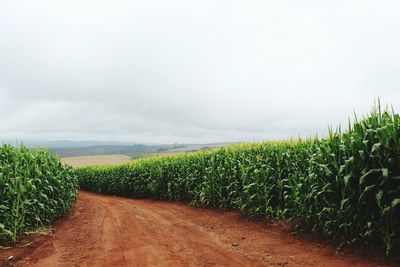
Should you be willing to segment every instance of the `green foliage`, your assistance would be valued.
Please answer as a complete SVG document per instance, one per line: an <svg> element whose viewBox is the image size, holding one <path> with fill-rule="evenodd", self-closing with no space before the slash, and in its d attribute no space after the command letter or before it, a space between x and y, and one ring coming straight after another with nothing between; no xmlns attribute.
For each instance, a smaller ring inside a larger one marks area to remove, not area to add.
<svg viewBox="0 0 400 267"><path fill-rule="evenodd" d="M238 209L250 216L260 216L273 219L280 218L295 219L301 229L319 230L327 236L340 239L344 242L358 242L384 245L388 253L400 243L400 136L399 115L386 111L383 114L378 106L369 116L360 121L356 120L346 133L330 131L329 138L257 144L237 145L210 151L140 160L128 164L115 167L89 167L76 170L82 188L95 192L140 198L151 198L190 202L196 205L224 209Z"/></svg>
<svg viewBox="0 0 400 267"><path fill-rule="evenodd" d="M62 165L58 158L43 150L37 150L31 151L27 148L23 146L16 148L10 145L3 145L0 149L0 239L4 241L9 240L16 241L24 231L32 230L41 226L50 224L55 218L66 213L75 201L77 192L78 184L77 180L70 167Z"/></svg>

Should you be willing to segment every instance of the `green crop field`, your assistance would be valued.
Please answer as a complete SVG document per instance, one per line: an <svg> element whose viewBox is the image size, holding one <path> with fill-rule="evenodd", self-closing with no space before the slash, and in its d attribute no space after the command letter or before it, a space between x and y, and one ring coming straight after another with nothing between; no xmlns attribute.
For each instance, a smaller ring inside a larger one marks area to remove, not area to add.
<svg viewBox="0 0 400 267"><path fill-rule="evenodd" d="M329 237L338 239L344 243L358 243L379 245L386 248L387 253L398 247L400 239L400 134L399 115L387 110L383 111L377 106L369 115L360 120L356 120L346 131L331 131L328 137L321 139L315 139L239 145L208 151L138 160L121 166L97 167L88 167L75 170L82 189L95 192L139 198L149 198L188 202L200 206L223 209L237 209L250 216L258 216L273 219L294 219L298 229L316 230Z"/></svg>
<svg viewBox="0 0 400 267"><path fill-rule="evenodd" d="M25 231L33 231L39 227L48 225L56 218L68 211L75 201L77 192L78 184L75 176L69 166L62 165L59 159L48 152L43 150L36 150L32 151L23 146L16 148L10 145L3 145L0 149L0 243L11 241L16 242Z"/></svg>

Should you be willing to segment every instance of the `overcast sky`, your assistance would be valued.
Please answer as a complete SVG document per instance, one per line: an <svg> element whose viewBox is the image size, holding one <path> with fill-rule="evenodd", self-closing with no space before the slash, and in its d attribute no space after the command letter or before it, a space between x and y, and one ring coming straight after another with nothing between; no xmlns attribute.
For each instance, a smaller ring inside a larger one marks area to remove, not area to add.
<svg viewBox="0 0 400 267"><path fill-rule="evenodd" d="M37 1L1 0L0 5L0 139L38 139L105 140L153 143L199 143L229 141L249 141L324 134L329 125L346 124L354 109L359 115L368 112L379 95L383 104L391 104L400 112L400 1L272 1L192 0L100 1Z"/></svg>

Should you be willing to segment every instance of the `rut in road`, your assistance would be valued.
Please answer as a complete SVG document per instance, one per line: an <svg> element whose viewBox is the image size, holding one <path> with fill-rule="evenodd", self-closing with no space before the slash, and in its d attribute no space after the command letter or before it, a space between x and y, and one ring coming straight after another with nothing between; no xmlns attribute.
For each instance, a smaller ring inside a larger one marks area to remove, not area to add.
<svg viewBox="0 0 400 267"><path fill-rule="evenodd" d="M81 191L78 196L77 203L69 215L56 223L54 234L43 242L26 251L16 265L25 266L374 266L361 258L335 255L335 249L321 246L316 242L301 240L290 235L279 227L249 220L236 212L225 212L201 209L182 204L161 201L129 199L95 194Z"/></svg>

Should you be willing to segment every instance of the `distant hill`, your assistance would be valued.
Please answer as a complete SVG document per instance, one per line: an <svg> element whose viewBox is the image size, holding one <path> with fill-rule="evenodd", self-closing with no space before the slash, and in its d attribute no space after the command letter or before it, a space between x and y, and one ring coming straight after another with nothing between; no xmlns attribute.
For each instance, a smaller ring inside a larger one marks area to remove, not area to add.
<svg viewBox="0 0 400 267"><path fill-rule="evenodd" d="M136 143L128 142L103 141L87 140L82 141L60 140L17 140L5 139L0 142L5 143L16 145L23 144L28 147L36 147L59 148L64 148L68 147L75 148L81 147L100 146L120 146L133 145Z"/></svg>
<svg viewBox="0 0 400 267"><path fill-rule="evenodd" d="M62 157L86 156L101 155L115 155L113 154L127 155L133 158L138 158L146 156L156 155L161 154L178 153L202 150L217 147L221 147L227 145L231 143L220 143L216 144L182 144L160 145L145 145L141 144L127 145L102 145L83 147L70 147L56 148L58 147L49 148L52 152Z"/></svg>
<svg viewBox="0 0 400 267"><path fill-rule="evenodd" d="M218 147L222 147L233 143L194 144L141 144L125 142L116 142L110 141L108 142L88 140L84 141L58 140L24 140L20 141L14 140L1 140L0 143L7 143L15 145L23 144L28 147L34 148L35 147L45 147L61 157L90 156L101 155L126 155L133 158L162 154L188 152L208 149Z"/></svg>
<svg viewBox="0 0 400 267"><path fill-rule="evenodd" d="M154 153L167 151L167 150L175 148L174 146L153 146L138 144L133 145L100 145L85 147L74 147L54 148L50 148L54 153L62 157L82 156L99 155L105 155L120 154L124 155L137 156Z"/></svg>

